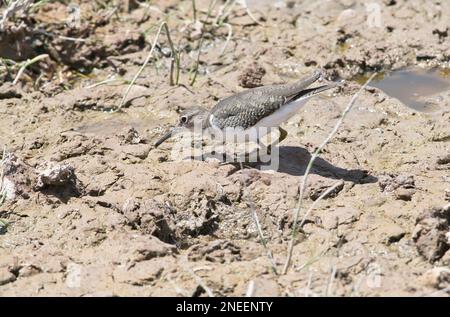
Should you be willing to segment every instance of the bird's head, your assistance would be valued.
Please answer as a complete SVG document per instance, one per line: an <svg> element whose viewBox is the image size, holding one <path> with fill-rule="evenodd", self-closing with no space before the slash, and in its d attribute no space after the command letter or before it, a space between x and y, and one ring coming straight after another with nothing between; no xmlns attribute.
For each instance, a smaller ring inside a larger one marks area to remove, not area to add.
<svg viewBox="0 0 450 317"><path fill-rule="evenodd" d="M157 147L165 141L171 137L178 133L184 129L187 129L192 132L197 130L201 131L207 127L209 123L208 121L209 117L209 111L201 107L192 107L181 112L179 118L178 124L172 128L165 134L155 143L155 147Z"/></svg>

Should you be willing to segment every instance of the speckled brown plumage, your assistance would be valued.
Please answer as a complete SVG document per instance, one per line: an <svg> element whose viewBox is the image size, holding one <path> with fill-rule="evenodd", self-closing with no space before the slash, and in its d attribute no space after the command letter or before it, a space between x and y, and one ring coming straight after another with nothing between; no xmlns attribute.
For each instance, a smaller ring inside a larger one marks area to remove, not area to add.
<svg viewBox="0 0 450 317"><path fill-rule="evenodd" d="M185 110L180 116L180 120L178 124L164 135L155 143L155 147L157 147L166 140L183 128L191 130L198 126L205 130L210 128L224 130L227 128L240 128L246 130L258 124L258 122L267 117L272 120L274 117L268 117L281 108L297 100L315 95L323 91L337 86L337 83L326 84L319 87L307 88L312 84L318 80L321 76L320 72L316 70L312 75L293 84L274 85L259 87L247 90L224 99L215 105L211 111L200 107L193 107Z"/></svg>
<svg viewBox="0 0 450 317"><path fill-rule="evenodd" d="M321 86L317 88L307 89L308 85L309 86L320 78L321 73L317 71L310 76L293 84L276 85L266 86L250 89L224 99L217 103L211 111L213 118L212 122L214 126L223 129L227 127L231 127L235 128L240 127L246 129L255 125L258 121L271 114L293 100L306 94L318 93L333 86Z"/></svg>

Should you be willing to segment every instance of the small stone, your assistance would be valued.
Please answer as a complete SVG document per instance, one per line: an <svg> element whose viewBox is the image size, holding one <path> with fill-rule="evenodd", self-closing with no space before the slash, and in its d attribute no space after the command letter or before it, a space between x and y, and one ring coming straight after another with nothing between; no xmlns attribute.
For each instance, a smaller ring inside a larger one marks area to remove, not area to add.
<svg viewBox="0 0 450 317"><path fill-rule="evenodd" d="M64 185L73 181L74 177L74 168L69 165L56 165L40 172L38 177L36 186L38 189L42 188L46 186L59 186Z"/></svg>
<svg viewBox="0 0 450 317"><path fill-rule="evenodd" d="M399 188L408 189L414 189L415 187L415 183L414 176L410 175L405 175L385 174L379 176L379 183L378 183L383 193L384 192L392 192L397 189Z"/></svg>
<svg viewBox="0 0 450 317"><path fill-rule="evenodd" d="M29 265L22 267L19 272L19 276L22 277L29 277L38 274L42 271L40 268L33 265Z"/></svg>
<svg viewBox="0 0 450 317"><path fill-rule="evenodd" d="M443 165L450 164L450 154L447 154L447 155L439 157L436 162L439 165Z"/></svg>
<svg viewBox="0 0 450 317"><path fill-rule="evenodd" d="M385 232L386 236L385 243L388 244L394 243L400 241L406 233L404 229L398 225L394 223L391 223L384 226L383 225L383 229Z"/></svg>
<svg viewBox="0 0 450 317"><path fill-rule="evenodd" d="M18 87L9 82L7 82L0 86L0 100L3 99L16 98L20 98L22 97L22 93Z"/></svg>
<svg viewBox="0 0 450 317"><path fill-rule="evenodd" d="M399 188L395 191L395 195L396 199L406 201L411 201L414 194L415 192L411 189Z"/></svg>

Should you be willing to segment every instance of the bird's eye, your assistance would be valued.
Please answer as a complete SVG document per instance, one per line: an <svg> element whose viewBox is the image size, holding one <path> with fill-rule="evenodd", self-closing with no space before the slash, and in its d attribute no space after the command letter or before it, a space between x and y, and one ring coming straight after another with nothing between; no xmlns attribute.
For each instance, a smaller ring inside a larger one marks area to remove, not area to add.
<svg viewBox="0 0 450 317"><path fill-rule="evenodd" d="M184 124L185 122L186 124L188 120L187 116L182 116L180 120L182 124L183 123Z"/></svg>

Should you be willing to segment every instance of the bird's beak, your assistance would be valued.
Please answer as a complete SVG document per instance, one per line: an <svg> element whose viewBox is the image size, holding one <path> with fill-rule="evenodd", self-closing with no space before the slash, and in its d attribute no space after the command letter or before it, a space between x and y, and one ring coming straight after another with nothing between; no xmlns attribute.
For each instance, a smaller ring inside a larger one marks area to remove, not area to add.
<svg viewBox="0 0 450 317"><path fill-rule="evenodd" d="M175 134L176 130L176 128L173 128L170 130L159 139L155 144L155 148L162 144L164 142L168 139L173 135Z"/></svg>

